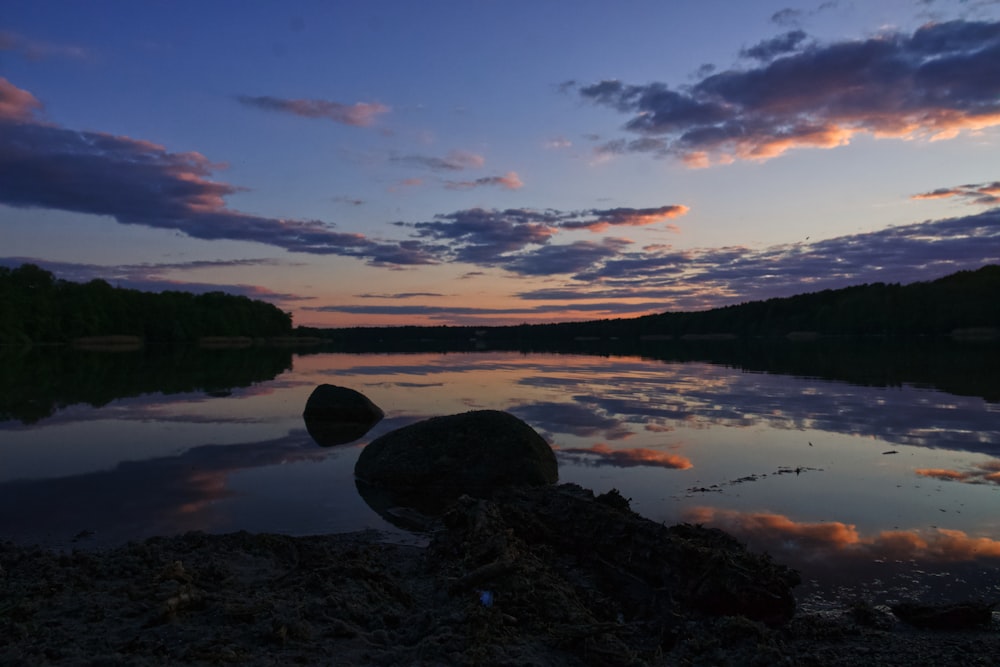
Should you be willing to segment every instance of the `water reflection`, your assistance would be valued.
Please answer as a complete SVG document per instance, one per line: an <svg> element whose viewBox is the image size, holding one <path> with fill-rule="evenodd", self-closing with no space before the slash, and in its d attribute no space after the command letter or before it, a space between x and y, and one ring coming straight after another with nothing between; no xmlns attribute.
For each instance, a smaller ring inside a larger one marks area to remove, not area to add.
<svg viewBox="0 0 1000 667"><path fill-rule="evenodd" d="M18 420L24 423L34 423L74 404L87 404L98 408L120 398L156 393L168 394L201 391L210 396L227 396L235 387L247 387L273 378L291 367L292 353L286 349L274 347L210 350L194 347L151 347L127 352L108 352L46 347L38 348L0 347L0 364L5 369L0 378L0 421Z"/></svg>
<svg viewBox="0 0 1000 667"><path fill-rule="evenodd" d="M621 440L629 437L633 433L620 418L614 418L606 412L596 411L589 406L585 405L551 401L543 401L535 403L511 405L508 410L522 419L532 424L535 429L553 436L569 434L581 437L601 437L608 440Z"/></svg>
<svg viewBox="0 0 1000 667"><path fill-rule="evenodd" d="M864 537L856 526L837 521L823 522L797 522L784 515L767 512L745 512L701 506L688 509L684 515L686 521L713 525L724 529L756 545L766 545L772 554L793 554L796 561L836 558L841 561L846 556L867 560L917 560L941 563L976 560L982 558L1000 558L1000 541L987 537L970 536L965 531L941 528L902 530L883 530Z"/></svg>
<svg viewBox="0 0 1000 667"><path fill-rule="evenodd" d="M561 478L604 492L617 487L643 515L660 522L697 521L720 526L793 565L809 569L807 580L844 581L844 571L882 579L892 563L908 571L962 572L967 582L999 557L1000 528L994 510L1000 487L1000 424L996 405L979 396L950 394L909 383L860 386L816 377L795 377L697 361L676 362L628 357L494 353L473 354L363 355L314 354L267 361L245 358L250 367L239 371L235 357L223 356L225 371L185 366L190 376L169 378L161 392L152 378L140 379L144 362L125 373L120 354L101 372L97 356L87 356L90 393L65 388L78 379L71 358L39 366L28 394L43 407L27 419L6 376L0 438L0 535L20 540L65 543L84 528L106 542L194 529L276 531L298 534L390 526L356 494L352 468L362 445L374 438L419 419L474 409L509 410L541 432L557 451ZM302 425L302 411L311 390L328 381L360 391L387 412L384 419L354 443L318 448ZM115 379L110 389L97 389L102 373Z"/></svg>
<svg viewBox="0 0 1000 667"><path fill-rule="evenodd" d="M1000 484L1000 460L993 460L980 463L972 468L963 471L940 468L925 468L914 470L917 475L948 481L956 481L974 484Z"/></svg>
<svg viewBox="0 0 1000 667"><path fill-rule="evenodd" d="M693 467L691 461L683 456L646 448L614 449L605 444L599 443L587 448L557 448L557 453L562 461L574 461L581 465L623 467L648 466L683 470Z"/></svg>
<svg viewBox="0 0 1000 667"><path fill-rule="evenodd" d="M840 522L797 522L784 515L766 512L745 512L707 507L694 507L685 513L686 520L722 528L755 549L766 550L778 561L790 564L807 574L806 583L799 596L807 608L835 607L834 595L842 600L862 598L875 603L890 603L909 598L921 598L928 602L979 599L996 599L1000 592L1000 541L991 537L970 535L966 531L938 527L906 530L881 530L865 536L856 526Z"/></svg>
<svg viewBox="0 0 1000 667"><path fill-rule="evenodd" d="M144 536L179 533L191 530L215 530L217 522L210 511L212 505L233 495L226 481L237 471L298 461L319 460L324 456L302 431L279 438L243 443L195 446L178 455L122 462L110 469L49 479L16 480L0 484L0 524L5 535L27 541L62 540L83 530L93 532L97 540L108 543Z"/></svg>
<svg viewBox="0 0 1000 667"><path fill-rule="evenodd" d="M953 396L907 386L892 388L859 387L820 380L738 372L705 364L687 364L658 367L656 375L622 374L627 368L617 367L617 373L589 377L570 368L567 373L525 377L519 382L522 386L566 392L579 412L616 420L616 437L625 437L624 424L640 424L649 430L668 430L678 422L747 428L757 426L785 430L812 430L870 437L898 444L1000 454L1000 424L982 399Z"/></svg>

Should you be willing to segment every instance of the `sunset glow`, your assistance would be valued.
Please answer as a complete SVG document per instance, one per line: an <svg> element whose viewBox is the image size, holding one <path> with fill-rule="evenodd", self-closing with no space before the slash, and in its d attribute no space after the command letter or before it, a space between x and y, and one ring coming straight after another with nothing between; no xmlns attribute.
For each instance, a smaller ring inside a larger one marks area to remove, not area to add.
<svg viewBox="0 0 1000 667"><path fill-rule="evenodd" d="M227 291L273 302L303 325L503 324L627 317L674 310L695 310L870 282L913 282L1000 262L1000 194L996 158L1000 144L1000 6L993 2L898 0L874 3L764 1L716 6L641 1L626 10L604 3L544 9L531 4L446 2L429 7L393 0L359 3L292 2L276 5L109 3L114 21L78 2L12 0L0 18L0 266L35 263L63 279L153 290Z"/></svg>

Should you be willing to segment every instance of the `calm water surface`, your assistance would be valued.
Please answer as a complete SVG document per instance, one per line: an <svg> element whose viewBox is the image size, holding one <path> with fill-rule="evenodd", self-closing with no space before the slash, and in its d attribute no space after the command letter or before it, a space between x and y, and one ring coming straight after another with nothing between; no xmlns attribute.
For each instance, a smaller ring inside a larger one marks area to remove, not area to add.
<svg viewBox="0 0 1000 667"><path fill-rule="evenodd" d="M484 352L470 353L294 355L226 387L223 379L176 383L163 394L127 375L149 379L150 370L108 372L131 389L112 391L100 401L74 398L73 388L100 371L61 361L62 377L37 379L62 388L61 398L19 397L17 387L5 386L8 408L0 425L0 538L63 547L99 547L142 537L198 530L219 533L243 529L301 535L375 528L399 540L413 539L368 507L354 485L353 466L364 444L385 432L430 416L487 408L511 411L533 426L556 448L561 482L575 482L601 493L617 487L639 513L660 523L695 522L717 526L802 571L806 581L799 595L807 604L860 590L877 600L910 595L1000 598L1000 404L975 396L962 396L904 383L886 388L759 372L703 362L669 362L631 357ZM310 392L323 382L359 389L386 411L386 418L360 441L330 448L315 444L300 417Z"/></svg>

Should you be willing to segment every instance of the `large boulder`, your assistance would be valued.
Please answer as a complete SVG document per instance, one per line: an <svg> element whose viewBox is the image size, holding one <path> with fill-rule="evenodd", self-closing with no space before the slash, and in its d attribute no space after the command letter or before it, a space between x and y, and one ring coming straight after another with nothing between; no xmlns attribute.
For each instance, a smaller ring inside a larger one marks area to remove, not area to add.
<svg viewBox="0 0 1000 667"><path fill-rule="evenodd" d="M546 441L525 422L506 412L490 409L428 419L385 434L368 444L361 453L355 467L359 487L373 487L396 504L418 507L425 511L437 511L464 494L488 499L496 490L513 486L534 486L552 484L558 480L557 464L554 453Z"/></svg>
<svg viewBox="0 0 1000 667"><path fill-rule="evenodd" d="M686 524L668 527L632 512L628 501L615 488L600 496L575 484L500 490L490 499L460 498L443 516L444 529L435 533L429 546L430 563L451 578L451 592L492 591L502 603L503 612L517 618L522 627L551 628L554 636L568 637L568 629L589 631L590 664L646 664L627 655L634 650L654 655L692 637L694 619L709 616L741 616L775 627L787 623L795 615L796 603L792 590L800 583L800 574L762 554L755 553L721 530ZM759 629L739 623L730 626L734 637L711 637L705 656L726 641L745 636L755 643L763 637ZM715 654L716 661L695 664L767 664L771 661L745 661L727 656L725 661ZM691 663L667 660L668 665ZM714 625L716 632L727 626Z"/></svg>
<svg viewBox="0 0 1000 667"><path fill-rule="evenodd" d="M384 417L384 412L368 398L359 392L349 388L328 384L323 384L316 387L308 399L303 415L307 429L313 439L322 446L330 446L354 441L362 437Z"/></svg>

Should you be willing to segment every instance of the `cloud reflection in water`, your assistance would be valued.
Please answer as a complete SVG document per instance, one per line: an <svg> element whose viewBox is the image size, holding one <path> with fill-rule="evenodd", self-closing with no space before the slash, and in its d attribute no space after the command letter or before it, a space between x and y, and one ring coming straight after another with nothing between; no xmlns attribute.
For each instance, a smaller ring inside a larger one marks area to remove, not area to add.
<svg viewBox="0 0 1000 667"><path fill-rule="evenodd" d="M614 449L604 443L598 443L589 448L556 448L557 456L562 460L569 460L575 463L590 466L602 466L625 467L648 466L683 470L690 469L693 465L689 459L683 456L646 448Z"/></svg>

